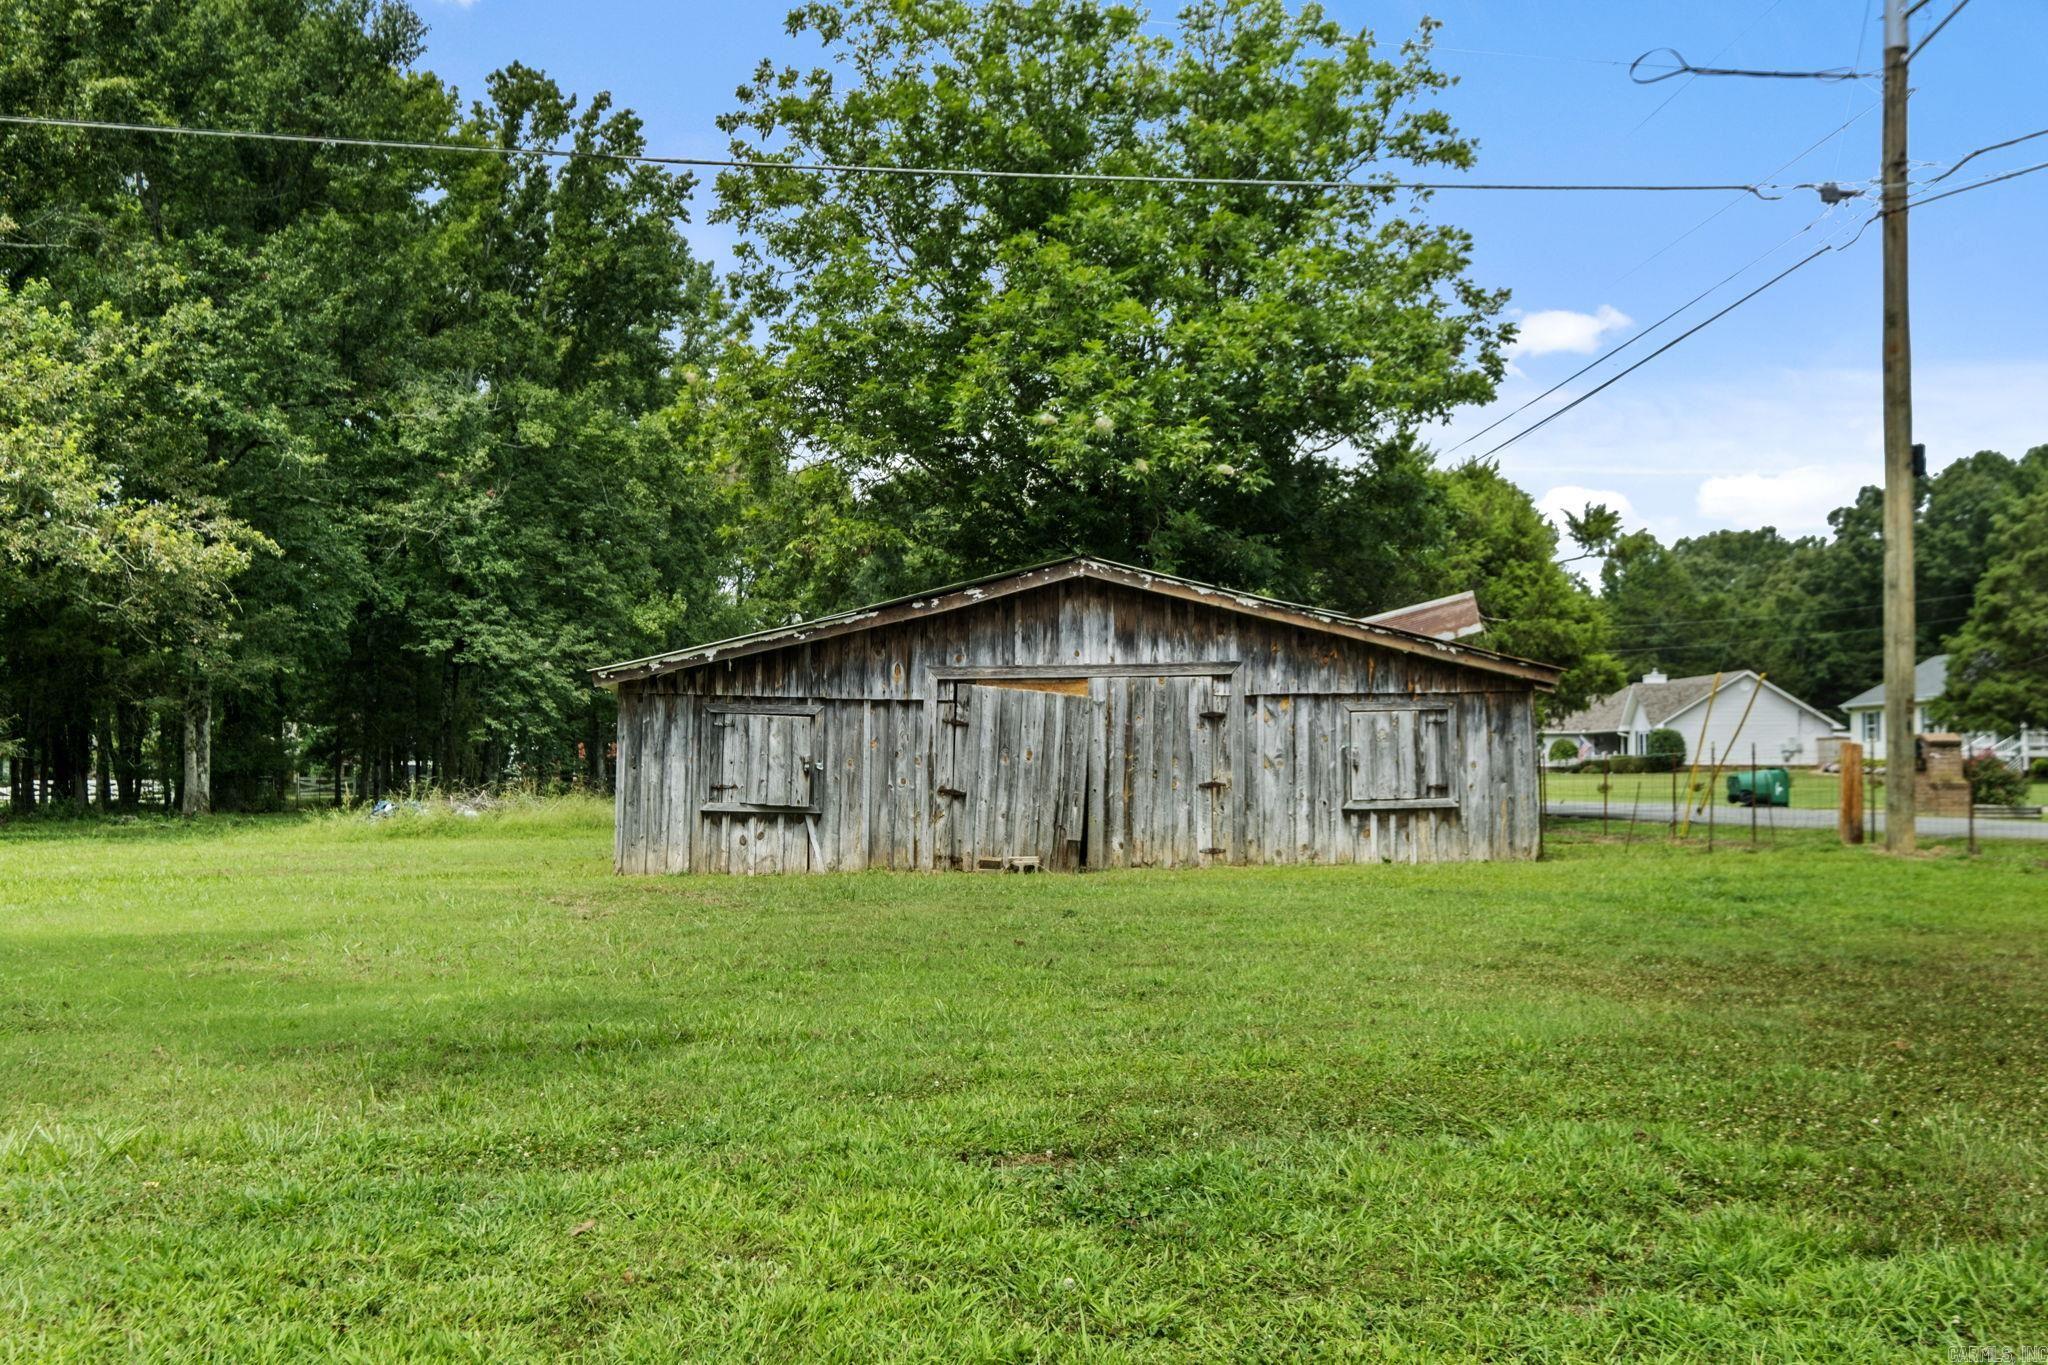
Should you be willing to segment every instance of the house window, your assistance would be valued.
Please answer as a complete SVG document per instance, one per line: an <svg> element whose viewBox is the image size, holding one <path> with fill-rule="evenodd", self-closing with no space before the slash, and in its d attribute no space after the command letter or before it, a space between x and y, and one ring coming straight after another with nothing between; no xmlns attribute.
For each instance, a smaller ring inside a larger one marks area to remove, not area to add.
<svg viewBox="0 0 2048 1365"><path fill-rule="evenodd" d="M1882 713L1877 711L1865 711L1861 718L1861 731L1863 740L1866 744L1873 743L1880 737Z"/></svg>
<svg viewBox="0 0 2048 1365"><path fill-rule="evenodd" d="M816 814L819 808L814 787L816 735L822 707L713 703L707 709L716 760L708 765L712 780L703 811L711 813Z"/></svg>
<svg viewBox="0 0 2048 1365"><path fill-rule="evenodd" d="M1346 772L1346 811L1455 808L1458 804L1450 786L1454 719L1449 705L1417 707L1375 706L1351 708L1348 717L1349 731L1344 749Z"/></svg>

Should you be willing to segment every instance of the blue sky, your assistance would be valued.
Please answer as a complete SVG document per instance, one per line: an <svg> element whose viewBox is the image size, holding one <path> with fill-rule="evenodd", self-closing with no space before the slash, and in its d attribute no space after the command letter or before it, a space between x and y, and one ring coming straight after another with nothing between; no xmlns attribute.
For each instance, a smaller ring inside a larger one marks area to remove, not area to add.
<svg viewBox="0 0 2048 1365"><path fill-rule="evenodd" d="M1440 20L1439 65L1460 78L1443 104L1480 146L1479 177L1498 180L1756 182L1860 112L1850 128L1778 175L1782 180L1866 179L1877 174L1877 84L1707 79L1636 87L1624 64L1649 48L1675 47L1697 64L1811 69L1880 63L1882 0L1729 0L1714 4L1445 0L1429 5L1332 0L1330 14L1396 43L1427 13ZM1853 249L1826 257L1497 457L1505 471L1551 509L1602 499L1667 538L1717 527L1775 525L1789 534L1824 530L1825 512L1880 476L1878 231L1874 226ZM1496 408L1461 415L1441 440L1447 447L1569 374L1591 357L1776 246L1751 270L1620 358L1624 365L1826 241L1845 242L1869 211L1854 200L1815 224L1819 200L1807 191L1773 203L1720 195L1437 195L1426 212L1476 235L1476 278L1511 290L1527 334ZM2048 171L1934 204L1912 215L1916 432L1935 467L1981 448L2018 453L2048 440L2048 278L2041 267L2048 184ZM783 33L784 5L627 4L611 0L420 0L430 30L426 65L473 95L487 72L516 59L540 67L579 94L607 90L644 117L652 151L718 156L726 147L713 122L760 57L807 61L815 54ZM2048 123L2048 95L2037 66L2048 45L2048 8L2033 0L1985 0L1963 12L1914 64L1912 158L1933 164ZM2048 159L2045 140L1976 160L1950 184ZM1460 452L1480 452L1611 372L1607 366ZM692 240L721 256L730 239L696 224ZM1951 2L1932 0L1916 21L1916 33Z"/></svg>

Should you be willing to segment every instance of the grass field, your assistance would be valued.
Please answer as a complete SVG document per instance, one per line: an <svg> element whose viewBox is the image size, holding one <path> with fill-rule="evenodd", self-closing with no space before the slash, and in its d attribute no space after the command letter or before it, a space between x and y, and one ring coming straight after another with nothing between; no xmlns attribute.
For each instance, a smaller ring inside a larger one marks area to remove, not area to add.
<svg viewBox="0 0 2048 1365"><path fill-rule="evenodd" d="M1640 797L1641 805L1670 804L1672 789L1671 774L1615 774L1605 779L1612 784L1608 799L1619 814ZM1840 802L1840 775L1795 768L1791 774L1791 804L1793 808L1837 809ZM1545 773L1546 797L1552 801L1600 802L1603 775L1597 772L1568 773L1553 771ZM2048 805L2048 784L2034 783L2029 786L2028 805ZM1725 806L1728 769L1724 767L1716 784L1717 796ZM1882 781L1873 787L1876 804L1882 808ZM1708 772L1704 764L1696 779L1704 785ZM1682 791L1688 775L1681 770L1677 778Z"/></svg>
<svg viewBox="0 0 2048 1365"><path fill-rule="evenodd" d="M1554 838L1543 864L1088 875L639 880L608 875L609 813L575 802L468 821L314 819L0 831L0 1355L24 1359L1187 1358L1950 1360L1952 1348L2048 1346L2048 862L2027 848L1899 860L1794 836L1759 854Z"/></svg>

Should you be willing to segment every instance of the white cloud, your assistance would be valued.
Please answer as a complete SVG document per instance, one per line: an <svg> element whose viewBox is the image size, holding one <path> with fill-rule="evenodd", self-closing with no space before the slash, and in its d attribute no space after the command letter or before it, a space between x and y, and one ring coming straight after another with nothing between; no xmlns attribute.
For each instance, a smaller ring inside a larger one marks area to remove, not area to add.
<svg viewBox="0 0 2048 1365"><path fill-rule="evenodd" d="M1612 306L1604 304L1593 314L1564 309L1545 310L1526 314L1516 320L1518 334L1508 353L1515 358L1534 357L1556 353L1590 354L1598 348L1603 336L1631 325L1632 319Z"/></svg>
<svg viewBox="0 0 2048 1365"><path fill-rule="evenodd" d="M1789 535L1826 532L1828 512L1853 500L1860 486L1872 480L1872 471L1863 464L1807 465L1772 473L1748 473L1711 477L1700 483L1696 499L1699 515L1711 522L1746 530L1772 526Z"/></svg>

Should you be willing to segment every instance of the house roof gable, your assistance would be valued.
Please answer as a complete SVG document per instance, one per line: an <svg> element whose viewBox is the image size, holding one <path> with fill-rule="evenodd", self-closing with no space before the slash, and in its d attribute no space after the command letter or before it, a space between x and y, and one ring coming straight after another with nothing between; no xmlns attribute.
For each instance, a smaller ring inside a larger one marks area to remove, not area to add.
<svg viewBox="0 0 2048 1365"><path fill-rule="evenodd" d="M1763 690L1774 693L1791 704L1810 714L1832 728L1837 724L1836 720L1819 709L1803 701L1763 676L1754 674L1752 670L1743 670L1731 676L1737 680L1746 677L1755 678ZM1706 697L1699 696L1665 715L1664 723L1668 723L1684 713L1702 704ZM1722 690L1726 690L1728 680L1724 680Z"/></svg>
<svg viewBox="0 0 2048 1365"><path fill-rule="evenodd" d="M1095 557L1077 556L784 626L591 669L593 682L609 686L729 659L965 609L1006 596L1076 580L1098 581L1202 604L1213 608L1353 639L1378 646L1524 680L1540 688L1551 688L1562 670L1556 667L1316 608L1227 589Z"/></svg>
<svg viewBox="0 0 2048 1365"><path fill-rule="evenodd" d="M1592 702L1578 711L1544 726L1544 733L1583 734L1596 734L1620 732L1626 729L1637 684L1629 684L1622 689Z"/></svg>
<svg viewBox="0 0 2048 1365"><path fill-rule="evenodd" d="M1944 694L1949 655L1939 654L1920 661L1916 664L1914 672L1914 701L1919 702L1932 701ZM1881 682L1841 704L1844 711L1882 708L1885 700L1885 685Z"/></svg>
<svg viewBox="0 0 2048 1365"><path fill-rule="evenodd" d="M1833 727L1833 718L1750 670L1744 669L1715 674L1705 674L1653 682L1637 682L1593 703L1578 712L1543 727L1546 734L1610 733L1630 730L1638 710L1650 727L1663 727L1686 712L1703 704L1714 691L1717 676L1723 692L1733 683L1746 678L1759 680L1762 686Z"/></svg>

